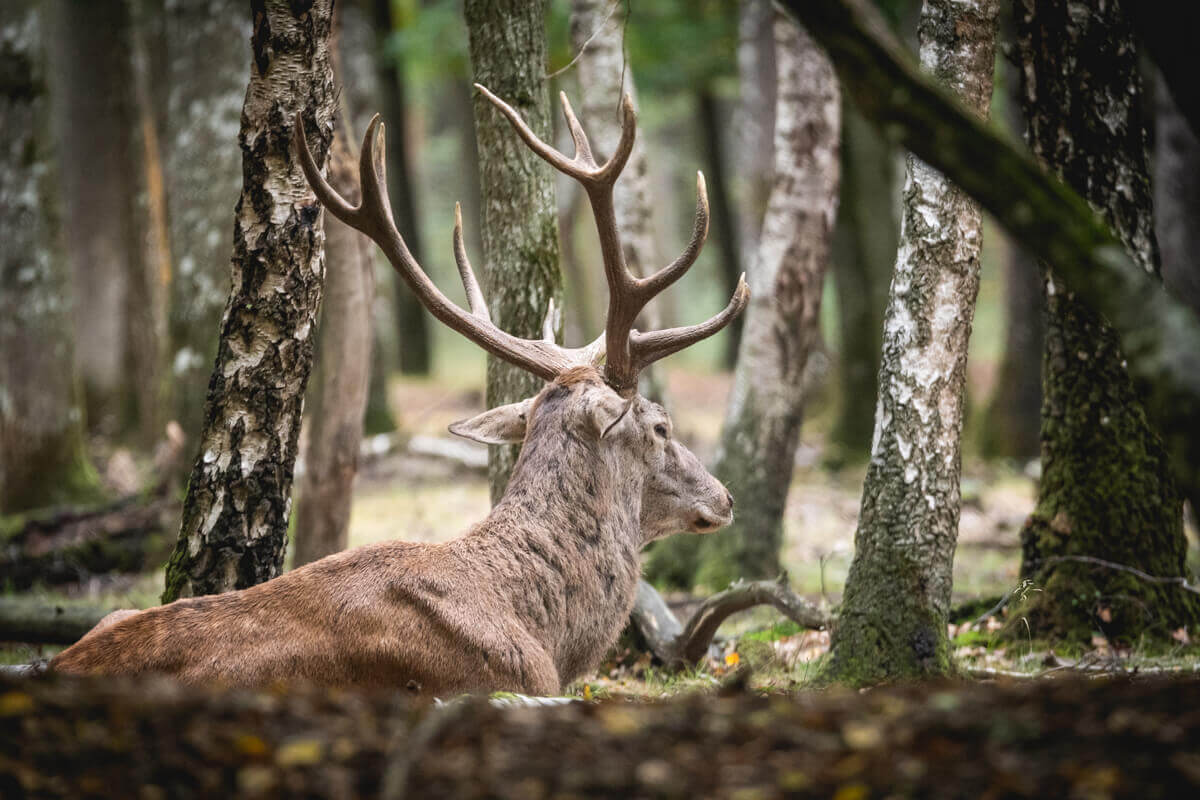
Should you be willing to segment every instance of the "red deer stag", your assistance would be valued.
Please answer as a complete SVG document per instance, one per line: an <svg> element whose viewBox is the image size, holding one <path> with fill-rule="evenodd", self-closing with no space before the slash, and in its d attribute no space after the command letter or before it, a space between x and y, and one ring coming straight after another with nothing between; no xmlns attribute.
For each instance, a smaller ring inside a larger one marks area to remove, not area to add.
<svg viewBox="0 0 1200 800"><path fill-rule="evenodd" d="M505 495L486 518L458 539L434 545L392 540L335 554L255 587L225 594L184 599L142 612L117 612L51 662L52 671L95 674L169 673L186 682L259 685L292 679L339 685L399 686L424 696L504 689L536 694L558 693L569 681L595 668L630 616L639 574L639 551L648 541L677 531L712 532L730 523L734 498L673 435L665 409L635 394L639 370L720 330L744 308L749 294L743 280L725 310L700 325L650 332L634 331L633 322L648 301L683 275L696 259L707 234L708 211L702 175L692 240L679 258L653 275L638 279L626 270L614 212L613 186L632 149L636 122L629 97L624 98L622 136L609 161L599 165L565 95L561 100L577 153L570 159L538 139L512 108L480 86L536 154L583 185L593 208L610 295L605 333L587 348L567 349L552 341L518 339L493 325L463 245L461 215L456 212L453 246L470 310L450 302L417 264L394 225L386 190L378 117L367 129L361 155L362 202L353 208L329 186L316 168L298 118L295 141L305 173L321 203L336 217L372 238L433 315L487 351L548 381L536 396L452 425L453 432L487 443L525 443Z"/></svg>

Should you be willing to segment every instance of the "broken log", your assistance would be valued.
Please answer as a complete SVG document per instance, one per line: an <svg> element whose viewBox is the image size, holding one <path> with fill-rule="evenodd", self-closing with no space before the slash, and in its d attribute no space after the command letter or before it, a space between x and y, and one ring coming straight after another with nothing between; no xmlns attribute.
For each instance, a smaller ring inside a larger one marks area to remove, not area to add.
<svg viewBox="0 0 1200 800"><path fill-rule="evenodd" d="M16 601L6 598L0 598L0 641L36 644L70 644L80 639L105 616L110 613L109 609Z"/></svg>
<svg viewBox="0 0 1200 800"><path fill-rule="evenodd" d="M98 574L139 572L160 565L170 551L178 526L180 503L164 486L147 493L132 495L102 506L85 508L58 508L0 518L0 584L16 590L27 589L35 584L54 585L77 582Z"/></svg>

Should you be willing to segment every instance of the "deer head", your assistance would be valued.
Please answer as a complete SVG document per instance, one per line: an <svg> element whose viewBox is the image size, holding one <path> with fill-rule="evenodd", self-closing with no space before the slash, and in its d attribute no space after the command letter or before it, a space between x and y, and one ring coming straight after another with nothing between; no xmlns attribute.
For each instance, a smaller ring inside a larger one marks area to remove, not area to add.
<svg viewBox="0 0 1200 800"><path fill-rule="evenodd" d="M508 119L521 139L548 164L579 182L589 199L599 236L609 298L605 330L595 341L581 348L565 348L554 342L551 306L541 339L520 339L501 330L491 321L485 300L465 250L460 207L456 206L452 247L470 308L465 310L448 300L417 263L395 226L387 196L381 123L376 115L365 133L360 161L361 204L351 207L322 177L308 149L300 117L295 126L300 163L319 200L337 218L372 238L432 315L491 354L562 387L562 376L582 368L602 369L603 383L575 393L577 429L595 434L608 451L619 452L632 463L646 463L649 470L641 506L644 542L678 531L712 532L731 520L732 496L707 472L693 453L672 438L672 423L662 407L636 395L638 375L648 365L718 332L744 309L750 295L743 275L727 307L703 323L646 333L633 329L634 322L648 302L680 278L695 263L707 236L709 214L704 175L697 173L697 204L691 240L677 259L644 279L632 275L625 264L613 201L614 186L631 153L636 135L636 117L629 95L622 100L622 134L610 158L602 164L596 161L589 142L564 93L559 96L576 151L571 159L537 137L514 109L478 83L475 87ZM495 409L451 426L451 432L489 444L529 442L538 432L537 416L549 387L536 397Z"/></svg>

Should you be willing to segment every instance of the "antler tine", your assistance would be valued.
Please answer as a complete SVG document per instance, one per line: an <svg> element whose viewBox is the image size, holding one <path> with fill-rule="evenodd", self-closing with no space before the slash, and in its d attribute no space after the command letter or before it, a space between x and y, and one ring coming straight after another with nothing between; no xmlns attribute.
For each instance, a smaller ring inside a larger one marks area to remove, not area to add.
<svg viewBox="0 0 1200 800"><path fill-rule="evenodd" d="M490 314L486 301L468 258L463 237L461 204L456 201L453 238L453 252L472 314L490 322Z"/></svg>
<svg viewBox="0 0 1200 800"><path fill-rule="evenodd" d="M594 157L591 150L590 143L573 109L565 92L560 91L560 99L566 121L576 149L576 159L595 166Z"/></svg>
<svg viewBox="0 0 1200 800"><path fill-rule="evenodd" d="M631 95L625 92L622 99L622 129L620 137L614 151L606 162L598 170L596 176L598 180L609 184L614 183L624 168L632 152L636 137L636 114Z"/></svg>
<svg viewBox="0 0 1200 800"><path fill-rule="evenodd" d="M399 237L393 217L386 185L384 126L379 114L375 114L367 127L360 152L360 184L361 200L358 212L377 226L379 233L387 235L394 230Z"/></svg>
<svg viewBox="0 0 1200 800"><path fill-rule="evenodd" d="M543 141L531 130L517 111L508 104L479 83L473 84L486 99L490 102L507 118L524 142L538 155L558 170L577 179L586 179L587 171L557 150Z"/></svg>
<svg viewBox="0 0 1200 800"><path fill-rule="evenodd" d="M746 306L750 298L750 293L743 273L727 306L720 312L704 322L694 325L644 333L636 331L630 333L630 349L634 380L639 372L651 363L681 350L718 332L729 324Z"/></svg>
<svg viewBox="0 0 1200 800"><path fill-rule="evenodd" d="M357 227L357 213L361 207L351 206L327 181L318 168L308 146L301 113L297 112L294 122L294 134L297 144L297 150L301 167L309 184L320 203L340 220L349 225Z"/></svg>
<svg viewBox="0 0 1200 800"><path fill-rule="evenodd" d="M647 297L647 301L663 291L686 273L697 259L706 241L710 218L705 179L702 172L697 172L697 202L692 235L683 252L670 264L651 275L639 281L639 286Z"/></svg>
<svg viewBox="0 0 1200 800"><path fill-rule="evenodd" d="M543 321L542 331L543 341L551 343L556 343L556 337L555 333L558 321L557 310L553 298L549 299L547 313Z"/></svg>

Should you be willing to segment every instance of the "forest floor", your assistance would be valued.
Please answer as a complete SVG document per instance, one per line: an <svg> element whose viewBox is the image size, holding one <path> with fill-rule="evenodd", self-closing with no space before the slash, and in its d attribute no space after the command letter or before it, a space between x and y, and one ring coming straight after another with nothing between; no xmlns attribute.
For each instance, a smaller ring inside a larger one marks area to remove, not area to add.
<svg viewBox="0 0 1200 800"><path fill-rule="evenodd" d="M1060 672L1074 664L1089 671L1200 670L1200 648L1190 642L1186 631L1172 648L1113 648L1099 635L1085 651L1052 652L1030 631L1024 644L996 645L993 634L1005 621L999 616L973 623L1005 593L1038 590L1019 581L1019 530L1035 499L1035 482L1022 468L981 462L964 458L963 505L954 572L954 602L960 609L949 631L959 665L978 674L1019 673L1028 675ZM572 689L577 696L657 697L691 691L712 691L732 670L749 665L753 670L750 685L768 692L806 685L829 647L828 631L803 631L767 607L733 616L723 627L708 662L683 673L663 673L637 654L619 654L597 674ZM438 542L456 536L489 511L486 478L479 472L442 459L411 455L402 450L364 460L356 486L351 525L351 546L394 538ZM793 590L811 600L833 608L839 601L851 559L864 465L831 471L825 467L824 432L832 426L833 403L822 402L806 421L785 520L785 547L781 557ZM482 411L483 395L468 384L444 376L438 381L394 381L391 400L403 429L410 435L445 436L448 423ZM711 464L729 386L727 376L678 370L668 371L669 397L689 399L671 409L677 436ZM101 576L69 589L35 589L24 597L54 603L76 603L106 608L154 606L162 587L162 572L133 576ZM53 653L55 649L0 645L0 662L17 663ZM667 594L668 602L683 616L696 606L696 596ZM1200 559L1193 532L1192 561ZM698 595L725 588L701 587Z"/></svg>

